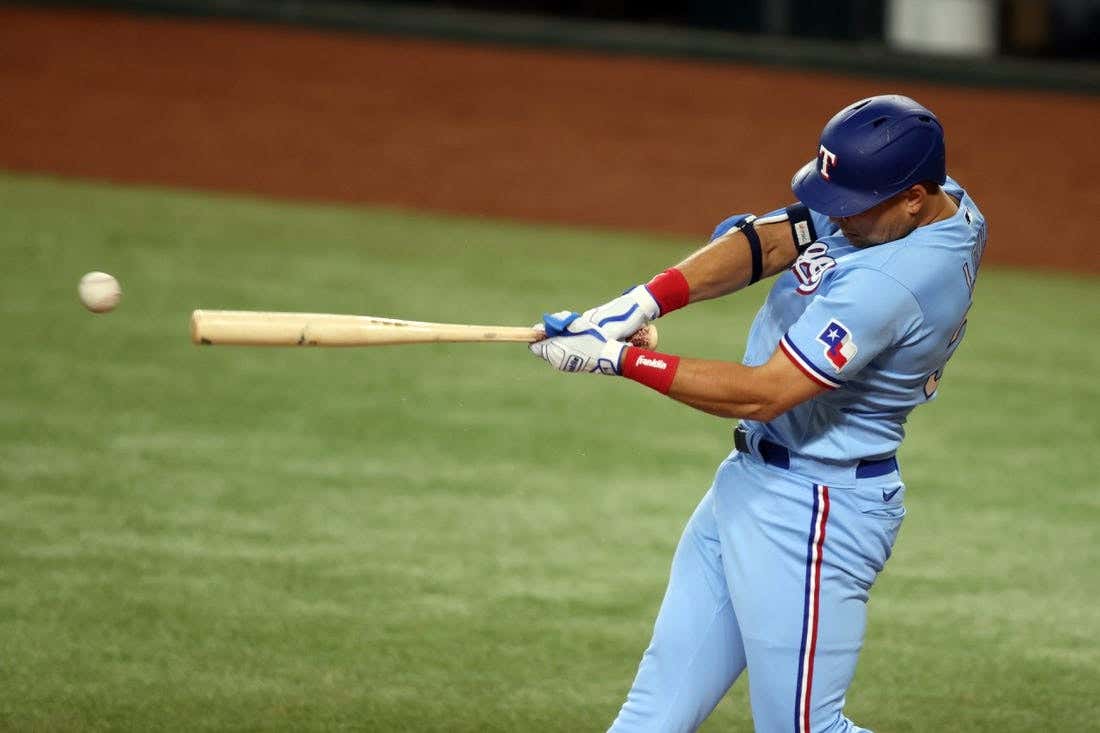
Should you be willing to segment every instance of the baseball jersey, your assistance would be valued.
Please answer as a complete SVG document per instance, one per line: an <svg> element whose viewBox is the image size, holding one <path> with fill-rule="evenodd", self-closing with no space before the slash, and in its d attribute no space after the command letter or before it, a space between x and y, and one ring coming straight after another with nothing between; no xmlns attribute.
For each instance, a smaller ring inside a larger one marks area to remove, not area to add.
<svg viewBox="0 0 1100 733"><path fill-rule="evenodd" d="M752 367L766 362L778 348L809 378L829 390L768 422L742 421L746 427L800 455L830 463L891 456L902 442L906 417L914 407L934 397L944 367L964 335L967 314L987 237L985 219L970 196L950 177L942 188L960 204L952 217L920 227L901 240L856 249L825 216L813 214L820 236L774 284L750 331L744 363Z"/></svg>

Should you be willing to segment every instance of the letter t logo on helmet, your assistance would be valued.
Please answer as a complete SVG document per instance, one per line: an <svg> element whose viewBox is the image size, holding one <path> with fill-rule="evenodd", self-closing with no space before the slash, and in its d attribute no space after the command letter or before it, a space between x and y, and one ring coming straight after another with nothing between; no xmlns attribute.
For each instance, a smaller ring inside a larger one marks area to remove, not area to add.
<svg viewBox="0 0 1100 733"><path fill-rule="evenodd" d="M837 162L837 156L826 148L824 145L820 145L819 154L821 158L821 166L820 170L821 176L827 180L830 178L829 169L830 166L835 166Z"/></svg>
<svg viewBox="0 0 1100 733"><path fill-rule="evenodd" d="M946 177L945 149L943 127L933 113L912 99L899 95L883 95L861 100L842 109L825 126L820 136L817 155L800 169L792 179L792 188L799 201L815 212L832 217L845 217L861 213L913 185L928 181L943 184Z"/></svg>

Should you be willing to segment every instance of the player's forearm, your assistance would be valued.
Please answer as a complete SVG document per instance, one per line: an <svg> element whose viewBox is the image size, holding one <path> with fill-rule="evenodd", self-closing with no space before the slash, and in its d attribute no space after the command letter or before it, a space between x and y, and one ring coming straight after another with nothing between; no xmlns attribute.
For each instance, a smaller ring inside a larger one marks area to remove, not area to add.
<svg viewBox="0 0 1100 733"><path fill-rule="evenodd" d="M584 311L583 316L616 340L624 339L652 320L666 315L691 303L721 296L742 288L763 277L773 275L789 265L797 254L795 233L805 228L807 238L812 230L808 223L808 213L793 206L766 220L755 220L746 214L733 217L718 228L725 233L678 264L656 275L647 282L630 289L607 303Z"/></svg>
<svg viewBox="0 0 1100 733"><path fill-rule="evenodd" d="M645 385L689 406L720 417L744 418L765 422L772 420L793 407L820 394L825 389L807 377L778 349L764 365L750 367L734 362L684 358L668 354L630 347L621 352L617 373Z"/></svg>
<svg viewBox="0 0 1100 733"><path fill-rule="evenodd" d="M696 302L722 296L739 290L750 284L753 269L752 254L747 236L740 229L735 229L695 252L675 267L683 273L689 287L689 302ZM788 224L784 221L756 226L761 246L762 277L769 277L788 267L797 255Z"/></svg>
<svg viewBox="0 0 1100 733"><path fill-rule="evenodd" d="M774 388L758 368L748 367L738 363L697 359L681 359L676 373L668 392L668 396L689 406L719 417L752 419L762 421L772 420L788 408L777 399Z"/></svg>
<svg viewBox="0 0 1100 733"><path fill-rule="evenodd" d="M689 406L719 417L751 419L765 421L772 419L791 407L784 389L771 378L767 369L747 366L733 362L686 358L629 347L622 356L621 373Z"/></svg>

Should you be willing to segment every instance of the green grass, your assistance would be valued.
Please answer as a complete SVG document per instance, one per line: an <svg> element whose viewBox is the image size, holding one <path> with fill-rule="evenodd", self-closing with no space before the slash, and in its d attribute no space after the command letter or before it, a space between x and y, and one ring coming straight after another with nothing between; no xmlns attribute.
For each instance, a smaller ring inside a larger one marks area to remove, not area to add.
<svg viewBox="0 0 1100 733"><path fill-rule="evenodd" d="M188 341L187 316L195 307L354 312L428 320L526 324L548 308L590 306L692 250L694 242L362 209L292 205L0 175L3 345L0 351L0 728L15 730L184 730L603 731L621 703L648 637L678 533L729 446L729 426L624 381L555 374L516 345L438 345L356 350L194 348ZM984 271L966 340L946 372L939 400L915 413L902 455L910 513L894 556L872 597L869 638L847 706L850 716L880 731L1091 730L1100 712L1100 499L1095 478L1100 437L1100 316L1096 280L991 270ZM663 346L676 353L738 359L760 291L693 307L662 322ZM117 312L92 317L75 301L76 280L92 268L116 273L126 293ZM743 680L720 706L703 730L747 730L750 723Z"/></svg>

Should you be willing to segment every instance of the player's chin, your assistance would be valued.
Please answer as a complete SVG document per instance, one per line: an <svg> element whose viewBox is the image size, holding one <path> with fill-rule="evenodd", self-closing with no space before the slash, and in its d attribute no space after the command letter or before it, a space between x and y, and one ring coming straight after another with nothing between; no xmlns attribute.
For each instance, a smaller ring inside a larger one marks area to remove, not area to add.
<svg viewBox="0 0 1100 733"><path fill-rule="evenodd" d="M841 229L843 235L853 246L860 247L867 246L873 243L869 239L861 235Z"/></svg>
<svg viewBox="0 0 1100 733"><path fill-rule="evenodd" d="M862 248L874 246L890 241L890 238L864 235L842 231L843 235L855 248Z"/></svg>

